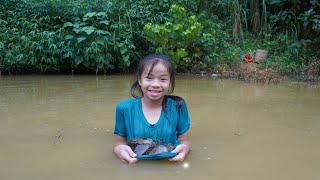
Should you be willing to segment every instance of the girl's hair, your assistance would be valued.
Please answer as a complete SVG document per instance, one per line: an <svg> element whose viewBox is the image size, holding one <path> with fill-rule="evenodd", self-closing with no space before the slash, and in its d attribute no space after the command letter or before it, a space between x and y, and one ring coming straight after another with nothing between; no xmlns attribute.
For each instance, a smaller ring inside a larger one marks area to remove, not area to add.
<svg viewBox="0 0 320 180"><path fill-rule="evenodd" d="M139 81L143 73L146 68L150 67L148 73L149 75L152 71L155 65L159 63L163 63L166 67L169 73L170 77L170 88L168 92L168 94L169 94L173 93L175 85L175 71L173 66L171 62L170 63L170 58L166 55L156 54L152 54L154 55L149 55L142 59L139 64L137 69L136 76L135 80L131 87L131 95L135 98L143 97L143 93L140 86L138 81ZM168 98L170 98L176 101L177 101L177 108L180 110L184 102L183 98L182 98L178 96L169 95L165 95L162 104L163 109L166 113L166 103Z"/></svg>

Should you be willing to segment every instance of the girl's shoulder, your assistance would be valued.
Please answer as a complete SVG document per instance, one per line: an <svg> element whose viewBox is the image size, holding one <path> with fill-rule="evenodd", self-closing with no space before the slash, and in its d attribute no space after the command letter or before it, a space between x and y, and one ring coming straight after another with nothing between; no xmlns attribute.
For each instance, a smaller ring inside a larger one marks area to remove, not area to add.
<svg viewBox="0 0 320 180"><path fill-rule="evenodd" d="M117 105L118 109L119 107L124 108L129 108L135 105L138 105L140 100L140 98L137 98L133 99L128 99L120 101Z"/></svg>

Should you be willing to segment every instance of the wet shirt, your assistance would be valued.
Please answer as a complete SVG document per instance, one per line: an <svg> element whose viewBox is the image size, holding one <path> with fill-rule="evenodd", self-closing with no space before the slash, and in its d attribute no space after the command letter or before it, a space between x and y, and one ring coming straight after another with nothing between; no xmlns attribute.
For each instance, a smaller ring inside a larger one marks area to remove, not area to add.
<svg viewBox="0 0 320 180"><path fill-rule="evenodd" d="M139 137L143 137L150 138L157 141L161 141L165 143L170 143L175 146L180 143L178 136L183 134L189 129L190 125L190 119L187 108L186 104L184 102L180 110L176 107L176 101L168 97L167 104L167 108L166 113L162 110L159 120L155 124L151 125L146 119L143 113L142 109L142 105L141 98L137 98L123 101L118 104L116 108L116 121L115 125L114 134L116 134L127 139L129 141L134 138Z"/></svg>

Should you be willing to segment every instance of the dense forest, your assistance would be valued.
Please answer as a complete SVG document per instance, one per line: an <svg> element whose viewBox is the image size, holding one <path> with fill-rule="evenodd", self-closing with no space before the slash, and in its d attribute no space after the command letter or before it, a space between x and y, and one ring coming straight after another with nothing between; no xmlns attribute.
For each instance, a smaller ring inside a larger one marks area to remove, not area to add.
<svg viewBox="0 0 320 180"><path fill-rule="evenodd" d="M266 50L268 54L266 61L259 63L259 68L269 67L284 74L298 75L305 74L312 77L318 77L320 73L320 2L316 0L177 0L144 0L138 1L124 0L0 0L0 74L89 73L128 73L133 72L136 65L143 56L152 53L163 53L168 54L179 72L184 73L215 72L222 69L227 70L238 66L243 63L243 58L245 54L253 55L256 49Z"/></svg>

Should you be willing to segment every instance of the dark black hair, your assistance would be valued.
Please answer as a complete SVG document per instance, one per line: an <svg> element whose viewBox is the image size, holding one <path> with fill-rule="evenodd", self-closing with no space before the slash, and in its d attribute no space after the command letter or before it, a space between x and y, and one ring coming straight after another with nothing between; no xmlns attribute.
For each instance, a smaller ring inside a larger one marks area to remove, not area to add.
<svg viewBox="0 0 320 180"><path fill-rule="evenodd" d="M152 71L155 65L161 62L165 65L169 73L170 77L170 88L168 92L170 94L172 94L174 90L175 84L175 71L170 59L167 55L157 54L152 54L154 55L149 55L142 59L139 64L136 73L136 77L134 82L131 87L131 95L135 98L143 97L143 93L139 84L139 81L142 75L144 70L149 67L150 67L148 74L150 74ZM162 103L162 107L165 112L167 112L166 107L167 99L170 98L176 101L177 103L177 108L180 110L184 102L183 98L182 98L178 96L169 95L165 95Z"/></svg>

